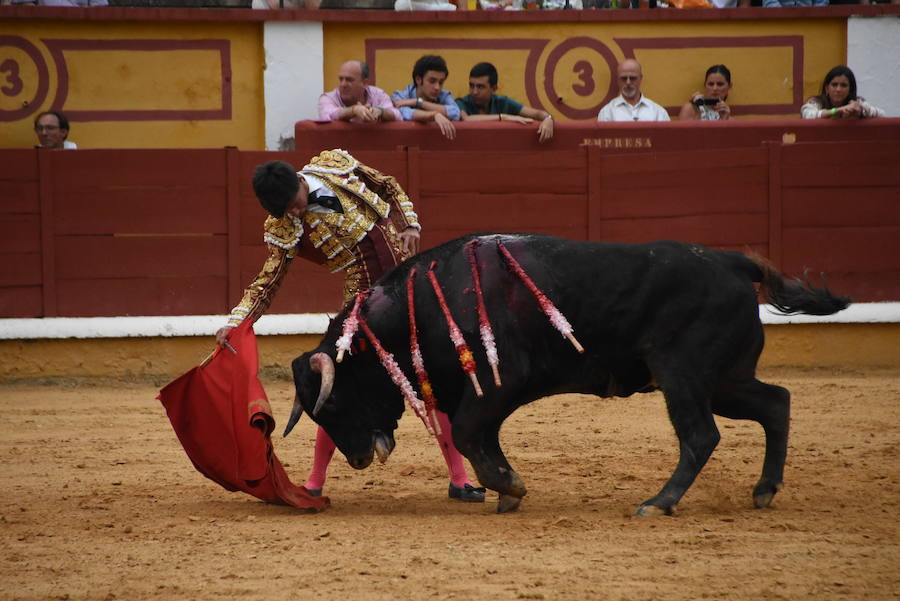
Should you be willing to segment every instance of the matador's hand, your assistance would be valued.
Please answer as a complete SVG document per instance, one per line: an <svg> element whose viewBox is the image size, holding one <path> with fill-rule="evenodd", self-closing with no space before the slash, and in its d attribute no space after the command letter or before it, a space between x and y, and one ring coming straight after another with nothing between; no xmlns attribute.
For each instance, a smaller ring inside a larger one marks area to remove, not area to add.
<svg viewBox="0 0 900 601"><path fill-rule="evenodd" d="M217 331L215 335L216 339L216 343L220 346L224 346L231 331L235 327L231 326L224 326Z"/></svg>
<svg viewBox="0 0 900 601"><path fill-rule="evenodd" d="M398 235L403 245L403 249L404 253L410 256L419 252L420 246L420 234L418 230L412 227L408 227Z"/></svg>

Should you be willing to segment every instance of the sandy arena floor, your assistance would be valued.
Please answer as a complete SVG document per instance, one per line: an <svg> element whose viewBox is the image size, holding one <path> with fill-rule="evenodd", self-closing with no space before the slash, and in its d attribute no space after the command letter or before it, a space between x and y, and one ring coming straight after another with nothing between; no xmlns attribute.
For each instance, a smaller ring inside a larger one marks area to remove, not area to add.
<svg viewBox="0 0 900 601"><path fill-rule="evenodd" d="M336 458L326 489L334 506L319 515L261 503L241 493L228 493L195 471L176 440L151 383L124 382L0 385L0 473L5 487L0 499L0 600L322 600L517 599L630 601L900 599L900 370L846 371L767 369L760 378L788 387L793 393L793 422L785 488L769 510L752 510L751 490L761 468L764 437L756 424L718 420L723 441L673 517L632 518L635 507L658 490L674 467L677 449L660 394L605 400L576 394L547 399L520 410L504 425L503 440L508 456L530 488L519 513L495 515L496 493L483 505L448 501L443 461L418 421L407 413L397 434L398 446L388 463L357 472ZM276 439L276 450L295 482L303 483L311 456L314 425L306 417L288 439ZM290 382L272 381L266 384L277 420L283 425L290 408Z"/></svg>

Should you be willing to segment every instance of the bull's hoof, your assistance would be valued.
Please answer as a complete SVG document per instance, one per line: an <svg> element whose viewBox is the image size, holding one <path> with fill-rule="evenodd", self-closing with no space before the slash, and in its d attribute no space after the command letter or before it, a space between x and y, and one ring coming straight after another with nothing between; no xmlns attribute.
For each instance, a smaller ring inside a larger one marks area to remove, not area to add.
<svg viewBox="0 0 900 601"><path fill-rule="evenodd" d="M774 487L761 483L756 488L753 495L755 508L760 509L768 507L771 503L776 493L783 488L783 483L777 483Z"/></svg>
<svg viewBox="0 0 900 601"><path fill-rule="evenodd" d="M497 513L500 514L515 511L519 508L522 498L504 494L500 494L497 509Z"/></svg>
<svg viewBox="0 0 900 601"><path fill-rule="evenodd" d="M646 504L639 507L636 512L636 516L647 517L655 517L665 515L674 515L674 507L665 508L661 508L654 505L648 505Z"/></svg>

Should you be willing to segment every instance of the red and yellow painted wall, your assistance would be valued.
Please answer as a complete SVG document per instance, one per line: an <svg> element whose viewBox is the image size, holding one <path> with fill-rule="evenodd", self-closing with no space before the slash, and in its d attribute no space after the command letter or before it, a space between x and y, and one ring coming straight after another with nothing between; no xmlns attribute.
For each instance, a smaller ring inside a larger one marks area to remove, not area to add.
<svg viewBox="0 0 900 601"><path fill-rule="evenodd" d="M36 143L31 122L41 110L60 109L73 121L72 139L83 148L202 148L234 146L247 150L274 149L293 137L293 122L316 117L317 95L335 86L338 66L347 59L366 59L371 66L373 82L389 92L407 85L414 60L426 53L442 54L449 62L448 88L455 96L467 93L467 73L473 64L486 59L501 71L500 92L553 113L559 119L594 119L601 106L616 94L614 72L617 61L634 56L645 66L644 94L674 111L702 86L703 74L710 64L724 63L732 70L735 86L729 100L737 117L797 117L802 100L818 91L824 72L848 59L848 20L852 15L877 16L900 14L900 5L869 5L807 9L754 9L525 12L506 14L467 11L459 13L395 13L391 11L273 11L110 8L68 9L0 5L0 147L27 147ZM857 74L879 68L855 63ZM893 49L900 43L886 39L881 44ZM897 28L885 30L887 39L896 33Z"/></svg>
<svg viewBox="0 0 900 601"><path fill-rule="evenodd" d="M420 55L432 53L444 56L451 72L446 86L456 97L467 94L468 71L475 63L486 60L496 65L501 77L499 92L553 113L558 119L595 120L600 108L618 94L615 76L616 64L627 58L636 58L644 67L643 93L675 113L694 91L702 91L705 70L713 64L726 64L732 72L734 88L728 102L737 116L797 116L803 100L816 92L824 72L845 59L845 24L839 20L793 20L789 21L626 22L588 23L484 23L449 29L441 24L386 24L373 31L368 24L328 23L325 32L325 73L336 73L342 61L357 57L367 59L377 85L390 92L410 84L412 65Z"/></svg>
<svg viewBox="0 0 900 601"><path fill-rule="evenodd" d="M261 147L264 107L261 72L263 63L261 27L251 22L113 22L33 19L0 22L0 125L3 129L2 146L28 146L35 143L32 122L42 110L61 109L73 124L71 137L81 148Z"/></svg>

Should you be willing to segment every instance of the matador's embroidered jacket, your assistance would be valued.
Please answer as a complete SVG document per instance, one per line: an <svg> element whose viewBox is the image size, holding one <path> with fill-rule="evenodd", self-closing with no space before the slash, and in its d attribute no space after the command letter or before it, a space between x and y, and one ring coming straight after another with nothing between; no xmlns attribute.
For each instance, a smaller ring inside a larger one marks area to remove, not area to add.
<svg viewBox="0 0 900 601"><path fill-rule="evenodd" d="M245 319L257 320L269 306L293 258L300 256L324 266L333 272L346 271L344 302L354 299L356 293L367 288L387 269L405 259L398 233L409 227L421 229L412 203L394 178L360 163L345 151L335 149L323 152L314 158L299 173L313 175L327 185L340 202L342 213L305 212L301 218L268 216L264 225L264 238L269 250L269 255L260 273L245 291L242 300L231 312L227 325L235 326Z"/></svg>

